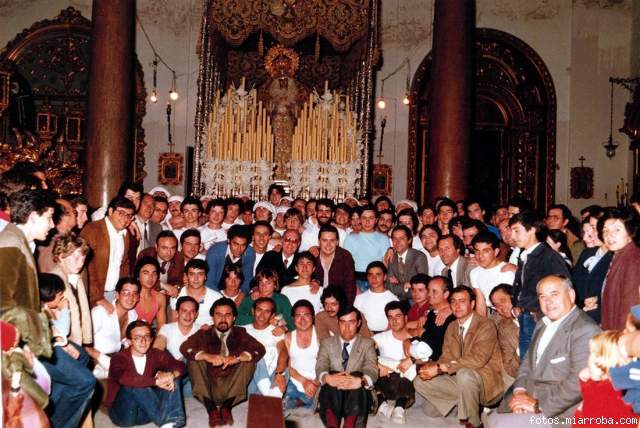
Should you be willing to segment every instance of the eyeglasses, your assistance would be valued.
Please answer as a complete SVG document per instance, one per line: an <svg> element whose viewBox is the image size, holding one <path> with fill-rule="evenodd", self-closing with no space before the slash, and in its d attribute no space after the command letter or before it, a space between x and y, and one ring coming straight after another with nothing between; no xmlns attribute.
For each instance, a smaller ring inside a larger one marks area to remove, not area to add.
<svg viewBox="0 0 640 428"><path fill-rule="evenodd" d="M132 336L132 340L136 342L150 341L152 338L152 336L150 335L145 335L141 336Z"/></svg>
<svg viewBox="0 0 640 428"><path fill-rule="evenodd" d="M300 242L298 241L300 240L288 238L283 240L285 241L283 242L290 243L296 244Z"/></svg>
<svg viewBox="0 0 640 428"><path fill-rule="evenodd" d="M119 215L128 219L130 219L132 218L134 214L128 212L123 209L116 209L115 212Z"/></svg>

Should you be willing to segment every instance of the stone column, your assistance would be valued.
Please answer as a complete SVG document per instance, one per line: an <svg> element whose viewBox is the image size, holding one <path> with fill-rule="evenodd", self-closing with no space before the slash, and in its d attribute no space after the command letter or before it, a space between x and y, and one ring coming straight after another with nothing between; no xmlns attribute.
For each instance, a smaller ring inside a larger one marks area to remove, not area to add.
<svg viewBox="0 0 640 428"><path fill-rule="evenodd" d="M133 59L135 44L135 0L93 0L92 13L91 56L87 129L86 170L84 176L84 190L90 205L96 207L104 205L115 195L121 182L131 177L131 162L133 99L133 86L134 78Z"/></svg>
<svg viewBox="0 0 640 428"><path fill-rule="evenodd" d="M440 196L449 196L455 200L467 196L469 173L469 150L473 119L475 60L475 0L435 0L433 32L433 61L432 65L429 123L429 147L427 177L427 200L431 201Z"/></svg>

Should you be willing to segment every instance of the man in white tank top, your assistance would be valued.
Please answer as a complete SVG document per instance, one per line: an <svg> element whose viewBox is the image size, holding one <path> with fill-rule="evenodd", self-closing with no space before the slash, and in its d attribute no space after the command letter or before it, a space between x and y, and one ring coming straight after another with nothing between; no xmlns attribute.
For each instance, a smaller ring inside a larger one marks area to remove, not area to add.
<svg viewBox="0 0 640 428"><path fill-rule="evenodd" d="M313 305L308 300L302 299L295 303L292 309L292 315L296 329L286 334L284 344L287 350L288 360L289 380L284 398L286 409L294 409L298 407L311 408L320 383L316 379L315 367L319 348L319 340L314 325L315 314ZM282 371L287 367L279 367L286 361L279 361L279 365L275 372Z"/></svg>
<svg viewBox="0 0 640 428"><path fill-rule="evenodd" d="M405 409L411 406L415 400L415 393L412 382L416 375L416 368L410 357L405 352L404 342L411 337L406 327L407 323L406 307L397 301L391 301L385 307L385 312L389 325L389 330L377 334L372 337L376 344L379 355L378 359L379 377L375 385L375 389L379 396L380 405L376 414L389 418L396 424L405 424Z"/></svg>

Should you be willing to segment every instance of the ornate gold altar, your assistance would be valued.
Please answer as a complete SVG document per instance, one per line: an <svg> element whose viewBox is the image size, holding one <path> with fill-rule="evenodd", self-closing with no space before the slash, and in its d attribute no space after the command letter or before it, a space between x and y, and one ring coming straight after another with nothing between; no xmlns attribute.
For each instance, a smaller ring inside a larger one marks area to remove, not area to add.
<svg viewBox="0 0 640 428"><path fill-rule="evenodd" d="M19 161L31 161L41 164L53 189L60 194L82 193L83 158L86 147L85 121L87 110L91 31L91 22L70 6L54 18L37 22L20 33L0 51L0 137L0 173L6 170ZM135 118L134 180L141 181L145 178L144 133L142 122L146 109L146 93L144 87L142 67L136 60L135 71Z"/></svg>
<svg viewBox="0 0 640 428"><path fill-rule="evenodd" d="M343 198L351 194L360 195L369 193L375 69L379 61L378 34L379 0L210 0L203 18L198 50L200 59L194 168L194 191L224 196L246 194L254 198L264 197L269 184L275 181L287 184L294 196Z"/></svg>

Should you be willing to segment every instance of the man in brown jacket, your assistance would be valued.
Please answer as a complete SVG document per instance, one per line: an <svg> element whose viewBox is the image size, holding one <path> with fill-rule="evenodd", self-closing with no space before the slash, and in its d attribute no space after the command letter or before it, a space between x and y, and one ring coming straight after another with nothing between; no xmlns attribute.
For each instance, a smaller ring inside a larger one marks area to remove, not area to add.
<svg viewBox="0 0 640 428"><path fill-rule="evenodd" d="M456 405L458 419L468 427L476 427L481 424L479 410L481 405L490 405L496 403L502 398L504 387L502 376L502 364L496 328L493 321L474 313L475 301L475 292L467 286L459 286L451 291L449 301L457 322L451 322L445 334L443 349L443 353L437 362L430 362L421 367L414 383L415 390L425 398L432 409L433 416L446 416Z"/></svg>
<svg viewBox="0 0 640 428"><path fill-rule="evenodd" d="M108 206L108 215L104 219L88 223L81 232L80 236L85 239L90 249L90 253L87 259L86 273L88 281L84 281L89 286L89 298L90 306L94 307L97 303L106 299L110 303L115 300L115 286L120 276L129 276L133 262L128 256L131 243L131 238L127 232L127 228L131 222L135 211L135 205L128 199L122 197L113 199Z"/></svg>
<svg viewBox="0 0 640 428"><path fill-rule="evenodd" d="M233 326L237 315L237 308L232 299L222 298L214 303L210 310L214 326L206 330L201 330L190 337L181 345L180 350L188 361L188 370L193 389L193 395L205 405L209 414L209 426L233 425L232 407L247 399L247 387L253 376L257 363L265 354L265 347L246 332L245 328Z"/></svg>

